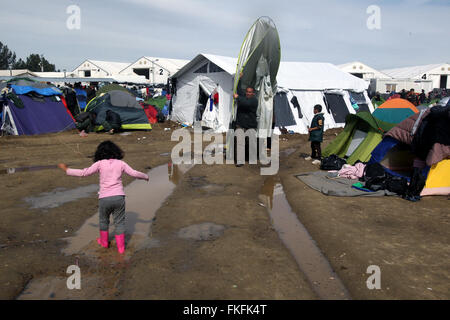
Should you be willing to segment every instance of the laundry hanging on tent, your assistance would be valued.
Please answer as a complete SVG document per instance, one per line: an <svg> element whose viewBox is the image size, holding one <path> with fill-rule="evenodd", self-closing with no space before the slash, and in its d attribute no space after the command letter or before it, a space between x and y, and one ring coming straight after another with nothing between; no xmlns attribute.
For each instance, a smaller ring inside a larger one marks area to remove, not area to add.
<svg viewBox="0 0 450 320"><path fill-rule="evenodd" d="M209 97L210 103L210 112L212 112L213 111L213 107L214 105L218 106L219 102L219 95L216 87Z"/></svg>
<svg viewBox="0 0 450 320"><path fill-rule="evenodd" d="M359 110L359 106L354 98L350 95L350 101L352 106L355 111L358 111Z"/></svg>
<svg viewBox="0 0 450 320"><path fill-rule="evenodd" d="M300 105L296 96L294 95L292 99L291 98L291 102L298 111L298 115L301 120L303 118L303 116Z"/></svg>

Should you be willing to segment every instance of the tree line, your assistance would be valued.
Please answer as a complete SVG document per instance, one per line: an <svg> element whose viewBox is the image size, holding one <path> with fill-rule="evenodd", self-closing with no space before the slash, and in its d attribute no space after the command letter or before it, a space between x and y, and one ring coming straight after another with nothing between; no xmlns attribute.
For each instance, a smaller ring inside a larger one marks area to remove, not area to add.
<svg viewBox="0 0 450 320"><path fill-rule="evenodd" d="M0 42L0 70L15 69L27 69L34 72L52 72L56 71L55 65L50 63L43 55L35 54L31 54L24 60L21 58L17 59L16 53L10 50L7 45Z"/></svg>

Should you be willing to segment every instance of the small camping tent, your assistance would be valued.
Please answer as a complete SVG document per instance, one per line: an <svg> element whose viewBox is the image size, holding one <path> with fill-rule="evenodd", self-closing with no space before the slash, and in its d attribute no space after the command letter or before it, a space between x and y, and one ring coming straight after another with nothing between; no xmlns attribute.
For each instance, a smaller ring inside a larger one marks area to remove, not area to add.
<svg viewBox="0 0 450 320"><path fill-rule="evenodd" d="M383 134L396 125L390 124L379 120L375 118L368 112L359 112L359 113L347 115L346 122L344 129L323 151L323 156L326 157L335 154L342 158L345 158L348 163L353 165L356 161L368 162L371 157L371 154L374 149L383 140Z"/></svg>
<svg viewBox="0 0 450 320"><path fill-rule="evenodd" d="M415 106L410 102L404 99L399 98L395 98L387 101L381 105L373 112L373 116L380 120L391 123L395 123L395 124L399 123L414 114L419 112L416 106Z"/></svg>
<svg viewBox="0 0 450 320"><path fill-rule="evenodd" d="M62 92L54 86L25 79L11 79L2 91L2 100L3 102L1 131L13 135L31 135L58 132L75 128L75 124L70 112L64 104L61 98Z"/></svg>
<svg viewBox="0 0 450 320"><path fill-rule="evenodd" d="M152 129L147 116L142 106L137 102L135 97L125 91L119 90L113 90L91 100L87 106L86 111L96 113L96 119L97 131L104 130L102 125L106 119L106 114L108 110L112 111L120 116L121 124L121 128L125 130L148 130Z"/></svg>
<svg viewBox="0 0 450 320"><path fill-rule="evenodd" d="M101 87L97 90L96 95L96 96L100 96L102 94L107 93L114 90L118 90L126 92L130 94L131 95L136 96L136 95L133 91L126 88L118 84L114 83L110 84L108 84Z"/></svg>
<svg viewBox="0 0 450 320"><path fill-rule="evenodd" d="M432 166L427 177L426 184L424 188L421 193L421 196L434 195L450 195L450 159L445 159L436 164Z"/></svg>

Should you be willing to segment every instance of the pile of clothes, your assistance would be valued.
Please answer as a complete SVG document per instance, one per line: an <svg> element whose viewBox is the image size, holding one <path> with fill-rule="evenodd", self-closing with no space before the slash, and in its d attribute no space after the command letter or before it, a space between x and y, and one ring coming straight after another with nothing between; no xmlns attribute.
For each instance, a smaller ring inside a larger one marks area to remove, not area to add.
<svg viewBox="0 0 450 320"><path fill-rule="evenodd" d="M403 121L386 133L383 141L393 141L392 146L399 144L408 147L414 157L414 162L411 167L411 175L406 176L387 169L380 164L382 156L378 156L376 152L377 148L372 152L372 157L368 163L357 162L353 166L346 164L346 160L334 155L322 159L321 170L333 170L337 172L337 176L352 179L359 179L360 183L354 185L354 187L367 192L375 192L381 190L387 190L397 194L410 201L418 201L422 190L425 186L429 169L446 159L450 159L450 105L439 105L432 108L423 110Z"/></svg>
<svg viewBox="0 0 450 320"><path fill-rule="evenodd" d="M336 177L345 178L353 180L359 180L360 182L353 184L352 188L367 192L376 192L380 190L385 190L398 195L407 200L414 201L420 200L420 194L425 185L426 179L426 169L424 170L417 168L414 169L412 177L409 179L391 174L386 171L380 163L366 163L358 162L353 165L345 164L332 168L340 170L330 170L336 172ZM341 163L346 160L339 158L335 155L330 156L332 160L325 158L324 161L325 167L331 163Z"/></svg>

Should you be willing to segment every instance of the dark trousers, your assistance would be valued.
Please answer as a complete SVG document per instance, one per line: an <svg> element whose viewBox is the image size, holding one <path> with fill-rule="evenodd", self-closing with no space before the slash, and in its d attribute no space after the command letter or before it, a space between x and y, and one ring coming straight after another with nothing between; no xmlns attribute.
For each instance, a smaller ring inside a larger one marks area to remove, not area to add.
<svg viewBox="0 0 450 320"><path fill-rule="evenodd" d="M249 137L245 137L245 161L248 162L249 160ZM237 137L234 137L234 160L235 164L238 164L237 159L237 151L239 147L243 147L241 146L243 145L239 146L238 145ZM236 125L236 130L238 129L242 129L245 133L247 129L239 126L240 125ZM257 140L258 142L258 139Z"/></svg>
<svg viewBox="0 0 450 320"><path fill-rule="evenodd" d="M112 215L114 220L115 230L116 236L125 232L125 196L110 196L112 197L99 198L99 225L101 231L108 231L109 229L110 215Z"/></svg>
<svg viewBox="0 0 450 320"><path fill-rule="evenodd" d="M311 158L316 159L322 160L321 159L321 142L315 141L311 141L311 147L312 151Z"/></svg>
<svg viewBox="0 0 450 320"><path fill-rule="evenodd" d="M272 138L271 136L267 138L267 148L270 149L271 149L272 145ZM275 123L272 123L272 130L274 130L275 127ZM272 133L273 136L273 131Z"/></svg>

